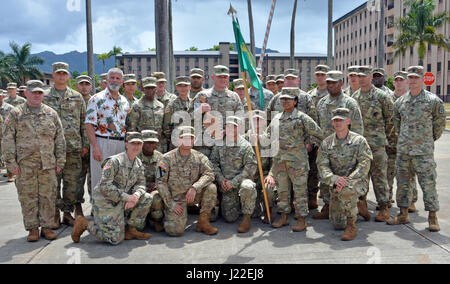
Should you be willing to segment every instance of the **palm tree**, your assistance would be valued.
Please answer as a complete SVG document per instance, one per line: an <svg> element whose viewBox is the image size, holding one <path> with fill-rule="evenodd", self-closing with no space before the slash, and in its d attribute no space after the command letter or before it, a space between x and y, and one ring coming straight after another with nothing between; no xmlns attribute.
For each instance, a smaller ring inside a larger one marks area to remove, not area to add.
<svg viewBox="0 0 450 284"><path fill-rule="evenodd" d="M114 57L114 60L115 58L118 54L122 54L123 52L122 48L115 46L114 46L112 50L108 52L109 57ZM117 67L117 63L115 59L114 62L115 60L115 67Z"/></svg>
<svg viewBox="0 0 450 284"><path fill-rule="evenodd" d="M253 20L252 9L252 5L251 0L247 0L248 10L249 19L250 37L250 41L251 51L254 57L256 58L255 55L255 37Z"/></svg>
<svg viewBox="0 0 450 284"><path fill-rule="evenodd" d="M102 53L97 55L97 59L98 61L102 61L103 65L103 73L107 72L106 71L106 62L104 62L110 58L110 57L109 53Z"/></svg>
<svg viewBox="0 0 450 284"><path fill-rule="evenodd" d="M296 18L297 0L295 0L294 5L291 24L290 44L290 68L295 68L295 24Z"/></svg>
<svg viewBox="0 0 450 284"><path fill-rule="evenodd" d="M11 65L10 58L8 58L1 50L0 53L0 87L3 88L5 87L6 83L12 81L14 76L13 75L11 71Z"/></svg>
<svg viewBox="0 0 450 284"><path fill-rule="evenodd" d="M409 0L404 3L411 8L405 18L400 18L396 23L396 27L399 29L400 33L393 45L394 49L396 50L394 56L403 55L410 48L414 48L417 43L418 45L419 65L423 66L423 61L425 54L427 44L437 46L447 51L450 51L450 40L444 35L437 32L438 28L446 24L450 19L450 15L446 12L436 14L432 15L436 5L433 0Z"/></svg>
<svg viewBox="0 0 450 284"><path fill-rule="evenodd" d="M13 79L20 84L24 84L27 78L32 79L42 79L42 74L37 66L44 64L44 60L37 56L31 56L31 44L26 42L23 46L19 46L16 42L10 42L10 46L12 50L12 53L7 55L9 61L11 65L11 71L13 75Z"/></svg>

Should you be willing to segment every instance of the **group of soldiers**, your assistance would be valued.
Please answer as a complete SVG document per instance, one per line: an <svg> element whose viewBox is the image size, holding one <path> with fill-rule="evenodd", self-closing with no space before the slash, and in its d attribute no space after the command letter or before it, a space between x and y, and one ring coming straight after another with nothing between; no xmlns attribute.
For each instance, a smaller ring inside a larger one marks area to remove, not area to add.
<svg viewBox="0 0 450 284"><path fill-rule="evenodd" d="M358 214L368 222L371 218L366 199L371 178L379 212L374 221L395 225L409 223L408 214L416 210L414 204L417 200L416 175L423 192L425 210L429 212L429 231L440 231L436 213L439 209L434 158L434 143L443 133L446 118L443 103L437 96L423 89L423 66L414 66L394 74L395 92L385 86L385 70L368 66L349 66L347 74L350 85L344 89L344 74L325 65L315 66L316 87L307 93L299 88L301 79L298 69L288 69L281 75L268 75L261 100L260 91L251 87L248 92L249 102L245 91L247 82L242 79L233 80L233 91L229 89L230 77L228 66L214 66L213 88L203 89L205 72L197 68L191 70L190 75L177 77L175 82L176 94L167 92L165 74L158 71L140 81L143 98L137 99L138 82L134 74L125 74L115 67L101 77L101 91L92 97L93 80L85 75L77 77L77 91L68 87L69 67L65 62L53 63L54 86L45 91L42 81L28 80L25 92L26 99L12 106L2 101L0 118L4 123L2 130L2 155L10 177L16 176L16 184L28 241L38 241L40 228L43 237L52 241L57 236L52 230L59 228L63 212L63 223L73 226L72 239L78 243L85 230L101 241L116 245L127 239L148 239L152 235L143 232L146 225L152 225L157 232L165 231L169 236L181 236L185 231L188 213L199 214L196 231L211 235L217 234L219 229L211 225L219 216L232 223L243 217L236 231L243 233L250 231L252 218L259 218L277 228L289 225L289 214L294 211L296 222L292 230L298 232L306 230L309 211L318 208L318 197L322 198L324 205L312 219L329 219L336 230L344 230L341 239L347 242L357 236L356 222ZM84 216L82 206L86 181L91 203L93 220L89 221ZM393 177L397 179L396 201L401 213L396 217L391 217L389 211L393 203ZM11 82L8 86L9 101L16 102L20 97L14 96L17 85ZM263 80L261 70L257 70L258 76ZM276 205L278 214L271 214Z"/></svg>

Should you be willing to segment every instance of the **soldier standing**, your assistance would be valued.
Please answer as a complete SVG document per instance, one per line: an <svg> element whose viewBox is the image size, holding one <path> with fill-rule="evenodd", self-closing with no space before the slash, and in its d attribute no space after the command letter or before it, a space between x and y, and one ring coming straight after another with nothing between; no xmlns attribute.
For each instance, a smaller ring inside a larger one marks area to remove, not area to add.
<svg viewBox="0 0 450 284"><path fill-rule="evenodd" d="M124 77L124 84L123 82L124 90L124 95L126 98L128 102L130 107L134 106L133 105L137 100L134 96L134 94L137 89L137 84L136 75L134 74L125 74Z"/></svg>
<svg viewBox="0 0 450 284"><path fill-rule="evenodd" d="M20 96L17 96L17 84L15 83L8 83L7 86L7 90L9 97L4 101L7 103L15 107L26 102L26 99Z"/></svg>
<svg viewBox="0 0 450 284"><path fill-rule="evenodd" d="M174 100L177 96L168 92L166 89L167 82L166 78L166 74L162 72L155 72L151 74L151 78L152 77L156 78L156 86L157 84L156 90L157 100L163 103L164 107L166 107L170 101Z"/></svg>
<svg viewBox="0 0 450 284"><path fill-rule="evenodd" d="M108 73L104 73L100 75L100 88L99 92L104 91L108 86L108 80L107 82L108 77Z"/></svg>
<svg viewBox="0 0 450 284"><path fill-rule="evenodd" d="M424 70L422 66L412 66L408 68L408 78L410 89L408 93L404 95L395 102L394 115L395 130L398 132L397 155L396 167L397 169L397 192L396 199L401 211L398 217L388 219L387 223L392 225L409 223L408 213L408 209L411 205L413 194L412 188L410 188L412 178L417 175L419 183L422 189L425 206L425 210L429 212L428 220L429 224L429 231L436 232L440 230L436 213L439 209L439 205L438 196L436 188L436 164L434 158L434 144L441 136L445 128L445 124L446 118L444 104L437 96L423 89L424 77Z"/></svg>
<svg viewBox="0 0 450 284"><path fill-rule="evenodd" d="M9 171L17 176L16 185L21 206L25 229L30 232L26 240L32 243L39 240L39 227L41 227L41 234L48 240L56 240L56 234L50 230L55 226L54 222L56 199L57 181L56 174L60 173L64 167L66 155L66 147L63 127L56 111L42 103L44 97L43 82L34 80L27 82L27 102L12 110L7 120L2 142L2 152L4 160Z"/></svg>
<svg viewBox="0 0 450 284"><path fill-rule="evenodd" d="M200 92L204 90L203 85L205 80L204 75L205 77L204 70L198 68L194 68L190 70L190 74L191 90L190 89L189 97L191 100L194 99L196 95Z"/></svg>
<svg viewBox="0 0 450 284"><path fill-rule="evenodd" d="M0 96L0 115L3 119L4 122L7 118L8 118L9 114L13 108L15 107L5 102L5 97L2 92L2 94ZM8 177L8 182L13 182L15 181L14 176L12 173L7 170L5 177ZM2 122L0 132L3 132L5 126ZM1 151L1 146L0 148L0 153Z"/></svg>
<svg viewBox="0 0 450 284"><path fill-rule="evenodd" d="M221 146L214 145L211 156L211 161L213 165L217 182L222 193L221 206L221 212L226 221L232 223L238 219L241 211L243 215L243 219L237 230L240 233L246 233L250 230L251 224L251 217L254 211L257 194L256 189L256 185L253 181L257 168L256 156L250 143L241 136L240 137L239 128L243 121L239 117L229 116L226 121L225 145Z"/></svg>
<svg viewBox="0 0 450 284"><path fill-rule="evenodd" d="M331 196L329 218L335 229L342 230L346 228L340 240L347 241L353 240L357 235L356 223L358 210L357 205L360 198L366 195L367 186L367 176L369 171L372 158L372 154L369 145L364 137L354 132L348 130L351 123L350 114L350 110L346 108L338 108L333 111L332 123L336 133L326 137L322 143L317 162L321 179L322 182L330 186Z"/></svg>
<svg viewBox="0 0 450 284"><path fill-rule="evenodd" d="M74 211L75 204L82 201L76 199L77 185L81 173L82 163L82 157L89 152L89 142L84 122L86 117L86 107L85 102L81 94L74 90L68 87L67 83L70 75L69 70L69 64L62 62L57 62L52 65L53 71L52 75L55 81L54 87L51 88L44 98L43 103L54 109L58 114L61 120L63 126L66 143L66 163L64 169L58 176L57 207L57 212L55 213L56 229L59 227L60 217L59 209L63 212L63 223L72 226L75 220L70 213ZM62 199L61 196L61 181L63 182L62 191Z"/></svg>
<svg viewBox="0 0 450 284"><path fill-rule="evenodd" d="M386 151L386 146L394 144L395 136L392 120L393 108L393 100L386 93L375 87L372 83L372 68L368 66L360 66L358 76L361 88L355 93L353 97L359 104L364 124L364 136L372 150L373 159L369 173L369 177L372 181L378 205L380 210L378 215L374 218L376 222L385 222L389 217L388 205L390 205L389 192L389 187L387 181L387 169L388 157Z"/></svg>
<svg viewBox="0 0 450 284"><path fill-rule="evenodd" d="M274 96L274 94L269 90L265 88L263 88L263 105L261 108L259 96L260 98L260 93L258 89L254 88L252 84L249 90L249 92L250 100L256 105L256 109L260 110L264 110L268 105ZM256 68L257 75L261 81L262 82L263 82L263 78L261 68Z"/></svg>
<svg viewBox="0 0 450 284"><path fill-rule="evenodd" d="M278 89L276 81L276 75L268 75L266 78L266 85L267 89L268 89L272 92L274 96L279 92Z"/></svg>
<svg viewBox="0 0 450 284"><path fill-rule="evenodd" d="M89 222L82 216L78 216L71 235L73 242L78 243L83 232L88 230L90 234L96 237L100 240L114 245L118 245L124 240L130 240L135 239L142 240L146 240L150 238L151 234L139 232L144 229L147 217L152 201L151 195L146 192L144 172L141 160L137 157L142 150L143 144L141 133L133 132L128 132L125 144L127 151L107 158L102 165L103 168L101 181L94 190L92 196L94 200L93 205L94 221Z"/></svg>
<svg viewBox="0 0 450 284"><path fill-rule="evenodd" d="M315 106L317 107L318 102L324 97L329 94L328 93L327 86L327 82L326 80L327 76L326 74L330 71L330 67L326 65L317 65L315 69L315 79L318 86L307 93L310 95L313 100Z"/></svg>
<svg viewBox="0 0 450 284"><path fill-rule="evenodd" d="M178 141L179 147L165 154L162 159L157 170L157 177L156 181L158 191L164 201L165 209L165 216L164 227L167 234L171 236L180 236L184 233L187 220L187 206L193 204L201 204L200 216L197 224L196 231L211 235L217 234L218 229L210 225L209 217L217 199L217 189L214 183L214 171L211 163L206 156L192 149L194 145L195 136L193 127L181 127Z"/></svg>
<svg viewBox="0 0 450 284"><path fill-rule="evenodd" d="M23 98L26 99L25 93L26 89L26 86L23 86L23 85L19 87L18 90L18 95Z"/></svg>
<svg viewBox="0 0 450 284"><path fill-rule="evenodd" d="M282 89L284 86L284 74L279 74L276 78L276 83L278 91L277 93L281 93Z"/></svg>
<svg viewBox="0 0 450 284"><path fill-rule="evenodd" d="M234 90L238 95L244 108L244 112L247 112L248 110L248 106L245 92L245 88L243 79L239 78L241 79L237 79L233 80L234 88ZM252 110L257 110L256 104L252 101L251 100L251 104Z"/></svg>
<svg viewBox="0 0 450 284"><path fill-rule="evenodd" d="M382 68L374 68L372 72L373 77L372 82L374 86L380 89L385 92L386 92L386 94L392 97L393 95L393 91L386 86L385 85L386 78L385 75L385 70Z"/></svg>
<svg viewBox="0 0 450 284"><path fill-rule="evenodd" d="M356 92L360 88L359 83L358 72L359 74L359 66L354 65L347 68L348 72L347 77L349 82L349 86L343 90L348 96L353 97Z"/></svg>

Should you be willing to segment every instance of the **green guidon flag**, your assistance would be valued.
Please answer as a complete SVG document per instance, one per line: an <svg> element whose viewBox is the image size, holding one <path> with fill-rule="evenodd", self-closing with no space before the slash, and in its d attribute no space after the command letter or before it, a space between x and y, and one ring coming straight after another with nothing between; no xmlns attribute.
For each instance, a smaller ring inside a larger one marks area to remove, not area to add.
<svg viewBox="0 0 450 284"><path fill-rule="evenodd" d="M240 27L237 19L233 19L233 27L238 54L241 70L247 71L250 77L252 86L259 90L259 100L260 108L264 110L264 97L262 85L262 81L258 77L256 71L256 61L245 42L241 33Z"/></svg>

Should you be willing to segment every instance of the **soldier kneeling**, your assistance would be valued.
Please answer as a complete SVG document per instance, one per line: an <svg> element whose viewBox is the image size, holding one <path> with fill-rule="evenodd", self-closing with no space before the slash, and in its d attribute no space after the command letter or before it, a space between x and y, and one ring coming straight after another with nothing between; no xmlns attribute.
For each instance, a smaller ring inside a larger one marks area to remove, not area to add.
<svg viewBox="0 0 450 284"><path fill-rule="evenodd" d="M129 240L134 239L145 240L150 238L151 234L139 232L144 229L147 215L152 204L152 196L146 192L146 185L144 173L144 168L141 161L137 156L141 153L143 145L142 134L137 132L127 132L126 152L110 157L103 162L103 168L101 181L92 192L94 221L89 223L82 215L77 217L72 233L72 240L76 243L78 243L83 232L86 230L100 240L115 245L120 244L124 239Z"/></svg>

